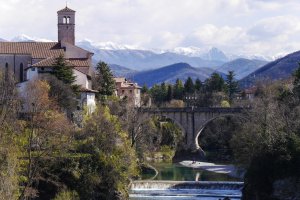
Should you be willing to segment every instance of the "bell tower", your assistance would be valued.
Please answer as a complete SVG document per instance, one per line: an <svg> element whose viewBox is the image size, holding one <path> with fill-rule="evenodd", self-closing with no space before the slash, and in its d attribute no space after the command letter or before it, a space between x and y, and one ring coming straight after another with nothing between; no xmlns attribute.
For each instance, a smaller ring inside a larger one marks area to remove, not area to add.
<svg viewBox="0 0 300 200"><path fill-rule="evenodd" d="M64 9L60 10L57 12L58 16L58 42L65 42L70 44L75 45L75 11L71 9L66 6Z"/></svg>

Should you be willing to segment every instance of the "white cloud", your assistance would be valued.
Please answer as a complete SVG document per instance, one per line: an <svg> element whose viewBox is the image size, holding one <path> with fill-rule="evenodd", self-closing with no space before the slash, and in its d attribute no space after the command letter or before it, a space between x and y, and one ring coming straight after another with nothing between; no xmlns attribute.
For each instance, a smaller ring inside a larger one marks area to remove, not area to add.
<svg viewBox="0 0 300 200"><path fill-rule="evenodd" d="M298 50L300 41L300 19L299 15L300 1L288 0L218 0L211 1L203 0L161 0L157 1L141 0L69 0L69 7L77 11L76 26L77 41L88 37L94 41L105 42L110 41L121 44L126 44L148 48L173 48L179 46L196 46L200 47L215 46L231 53L239 54L245 52L272 56L280 53ZM34 37L55 40L57 36L56 23L56 11L66 5L60 0L27 0L26 2L19 0L0 0L0 38L10 39L17 35L24 34Z"/></svg>

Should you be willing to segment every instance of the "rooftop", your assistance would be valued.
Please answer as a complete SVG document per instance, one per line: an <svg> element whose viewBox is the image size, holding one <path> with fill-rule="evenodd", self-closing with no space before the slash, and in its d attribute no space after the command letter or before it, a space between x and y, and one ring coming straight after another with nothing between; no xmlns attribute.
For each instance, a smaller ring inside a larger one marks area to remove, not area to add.
<svg viewBox="0 0 300 200"><path fill-rule="evenodd" d="M58 11L58 13L61 12L77 12L71 9L66 6L65 8Z"/></svg>

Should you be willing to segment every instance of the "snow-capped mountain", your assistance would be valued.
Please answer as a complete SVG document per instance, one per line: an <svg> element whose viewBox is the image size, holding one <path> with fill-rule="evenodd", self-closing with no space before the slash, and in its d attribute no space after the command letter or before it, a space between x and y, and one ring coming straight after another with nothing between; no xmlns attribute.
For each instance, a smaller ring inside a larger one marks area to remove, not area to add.
<svg viewBox="0 0 300 200"><path fill-rule="evenodd" d="M217 69L225 73L230 69L236 71L237 77L238 78L244 77L256 69L260 67L261 63L256 60L270 60L256 55L252 56L245 56L227 55L222 51L214 47L179 47L167 50L159 49L154 50L152 49L144 49L137 46L116 44L112 42L96 42L86 39L77 43L77 45L94 53L93 60L94 66L98 61L103 61L113 66L117 66L115 71L118 72L122 71L123 75L132 74L132 71L142 71L159 68L172 65L176 63L186 63L196 68L209 68L214 70ZM34 41L43 42L49 42L52 40L43 39L32 37L22 34L12 39L11 41L20 42ZM249 60L243 60L244 62L240 60L230 63L231 62L239 58L246 58ZM120 70L120 66L124 68L124 70Z"/></svg>
<svg viewBox="0 0 300 200"><path fill-rule="evenodd" d="M193 57L167 51L157 52L150 50L143 50L130 47L126 46L121 48L114 48L118 45L109 45L104 46L100 46L89 41L85 40L77 43L77 45L94 53L93 59L97 61L102 61L106 62L110 64L114 64L126 67L130 69L141 71L151 69L156 69L164 66L171 65L175 63L185 62L195 67L203 67L214 68L222 65L225 61L215 60L206 60L199 57Z"/></svg>
<svg viewBox="0 0 300 200"><path fill-rule="evenodd" d="M12 39L10 40L13 42L53 42L52 40L44 39L43 38L31 37L27 35L23 34L22 34L20 35L19 35L15 37Z"/></svg>

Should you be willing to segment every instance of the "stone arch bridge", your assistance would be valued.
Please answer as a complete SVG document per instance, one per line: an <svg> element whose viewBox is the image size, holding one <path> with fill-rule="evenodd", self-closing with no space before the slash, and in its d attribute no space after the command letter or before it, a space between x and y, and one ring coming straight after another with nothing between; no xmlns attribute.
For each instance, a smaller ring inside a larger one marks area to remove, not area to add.
<svg viewBox="0 0 300 200"><path fill-rule="evenodd" d="M198 143L198 137L207 124L211 121L219 117L232 115L240 117L245 119L245 108L239 108L241 107L233 108L228 108L206 107L198 108L190 107L185 108L144 108L140 110L141 115L146 115L146 117L158 116L162 116L171 119L175 123L182 129L184 136L184 148L191 151L202 150Z"/></svg>

